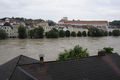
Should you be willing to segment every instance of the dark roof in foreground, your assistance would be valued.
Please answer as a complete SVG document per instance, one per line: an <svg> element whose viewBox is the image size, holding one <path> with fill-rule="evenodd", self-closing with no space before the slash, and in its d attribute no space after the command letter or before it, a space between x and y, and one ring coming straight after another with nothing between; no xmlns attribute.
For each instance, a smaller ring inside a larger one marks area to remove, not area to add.
<svg viewBox="0 0 120 80"><path fill-rule="evenodd" d="M12 75L16 70L17 65L29 64L39 62L36 60L31 58L21 55L17 57L16 57L13 59L1 65L0 66L0 80L6 80L10 78L11 76L12 78ZM16 78L15 80L17 80ZM21 80L22 80L22 79L21 78Z"/></svg>
<svg viewBox="0 0 120 80"><path fill-rule="evenodd" d="M111 54L113 55L101 56L97 56L85 58L77 59L73 60L61 61L45 62L44 64L37 63L24 65L25 64L17 66L16 69L15 73L13 74L10 80L20 80L22 79L18 79L22 77L23 78L22 80L120 80L120 56L117 54Z"/></svg>
<svg viewBox="0 0 120 80"><path fill-rule="evenodd" d="M44 62L44 64L41 64L39 63L35 60L31 58L23 57L25 58L20 58L17 63L16 66L13 71L8 80L120 80L120 56L117 54L110 54L112 55L100 56L94 56L86 58L82 58L73 60L59 61ZM7 80L5 79L0 79L1 80ZM25 63L21 63L24 62L25 60Z"/></svg>

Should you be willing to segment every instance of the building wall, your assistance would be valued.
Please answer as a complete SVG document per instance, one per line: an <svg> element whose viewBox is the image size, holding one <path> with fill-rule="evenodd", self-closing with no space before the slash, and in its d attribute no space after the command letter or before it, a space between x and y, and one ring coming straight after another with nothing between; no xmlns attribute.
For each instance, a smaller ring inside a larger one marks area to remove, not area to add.
<svg viewBox="0 0 120 80"><path fill-rule="evenodd" d="M1 29L5 30L8 35L8 37L13 38L14 37L18 37L18 28L14 27L12 28L9 26L2 26Z"/></svg>

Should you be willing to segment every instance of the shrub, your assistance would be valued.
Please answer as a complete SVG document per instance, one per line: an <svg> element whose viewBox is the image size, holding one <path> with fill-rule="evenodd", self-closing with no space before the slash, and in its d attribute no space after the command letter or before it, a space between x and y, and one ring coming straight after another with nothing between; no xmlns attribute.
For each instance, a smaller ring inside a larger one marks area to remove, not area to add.
<svg viewBox="0 0 120 80"><path fill-rule="evenodd" d="M76 32L73 31L71 34L72 37L76 37Z"/></svg>
<svg viewBox="0 0 120 80"><path fill-rule="evenodd" d="M120 31L118 30L113 30L112 34L114 35L112 36L120 36Z"/></svg>
<svg viewBox="0 0 120 80"><path fill-rule="evenodd" d="M89 55L87 51L87 49L84 49L78 45L77 45L72 49L68 50L64 50L64 52L60 53L58 59L58 60L62 61L61 60L74 59L84 57L88 57Z"/></svg>
<svg viewBox="0 0 120 80"><path fill-rule="evenodd" d="M114 52L112 52L114 49L110 47L105 47L104 49L106 52L106 54L112 54Z"/></svg>
<svg viewBox="0 0 120 80"><path fill-rule="evenodd" d="M5 30L0 29L0 39L5 39L9 36L8 35Z"/></svg>
<svg viewBox="0 0 120 80"><path fill-rule="evenodd" d="M18 27L18 35L19 33L18 37L21 39L23 39L27 37L26 29L23 25L20 25L19 29Z"/></svg>
<svg viewBox="0 0 120 80"><path fill-rule="evenodd" d="M108 36L108 32L106 31L104 31L104 36Z"/></svg>
<svg viewBox="0 0 120 80"><path fill-rule="evenodd" d="M54 29L51 29L48 33L47 31L46 37L49 38L58 38L59 35L58 30L57 30L53 28Z"/></svg>
<svg viewBox="0 0 120 80"><path fill-rule="evenodd" d="M61 30L59 32L59 37L65 37L65 31Z"/></svg>
<svg viewBox="0 0 120 80"><path fill-rule="evenodd" d="M39 27L28 31L28 34L30 38L43 38L44 37L43 33L44 35L44 29L41 27Z"/></svg>
<svg viewBox="0 0 120 80"><path fill-rule="evenodd" d="M89 36L96 37L107 36L108 34L108 32L104 30L93 27L91 28L89 28L88 35Z"/></svg>
<svg viewBox="0 0 120 80"><path fill-rule="evenodd" d="M34 29L30 30L29 29L28 34L30 38L34 38L34 30L32 30Z"/></svg>
<svg viewBox="0 0 120 80"><path fill-rule="evenodd" d="M34 31L34 38L43 38L44 37L43 32L44 34L44 29L41 27L37 27L39 28L35 28Z"/></svg>

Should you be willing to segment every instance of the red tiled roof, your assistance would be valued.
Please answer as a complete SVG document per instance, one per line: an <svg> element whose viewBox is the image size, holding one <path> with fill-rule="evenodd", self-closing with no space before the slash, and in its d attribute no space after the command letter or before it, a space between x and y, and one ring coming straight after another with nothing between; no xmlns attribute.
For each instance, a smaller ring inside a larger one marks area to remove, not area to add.
<svg viewBox="0 0 120 80"><path fill-rule="evenodd" d="M62 19L58 22L63 22L66 21Z"/></svg>
<svg viewBox="0 0 120 80"><path fill-rule="evenodd" d="M88 23L86 24L93 23L108 23L108 21L64 21L64 23Z"/></svg>

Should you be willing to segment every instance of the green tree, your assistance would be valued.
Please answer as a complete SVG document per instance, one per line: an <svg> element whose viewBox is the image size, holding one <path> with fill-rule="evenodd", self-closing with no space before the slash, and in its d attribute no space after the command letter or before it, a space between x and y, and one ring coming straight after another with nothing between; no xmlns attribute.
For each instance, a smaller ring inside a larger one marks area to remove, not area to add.
<svg viewBox="0 0 120 80"><path fill-rule="evenodd" d="M54 28L52 29L46 33L46 37L49 38L58 38L59 34L58 30L57 30Z"/></svg>
<svg viewBox="0 0 120 80"><path fill-rule="evenodd" d="M59 37L65 37L65 31L61 30L59 32Z"/></svg>
<svg viewBox="0 0 120 80"><path fill-rule="evenodd" d="M34 38L34 29L31 30L30 31L29 29L28 34L30 38Z"/></svg>
<svg viewBox="0 0 120 80"><path fill-rule="evenodd" d="M63 52L59 54L58 60L60 60L61 62L61 60L74 59L84 57L88 57L89 56L89 52L88 54L87 49L84 49L78 45L76 45L73 49L67 50L66 50Z"/></svg>
<svg viewBox="0 0 120 80"><path fill-rule="evenodd" d="M53 26L57 24L55 22L51 20L47 20L46 22L50 25L48 26Z"/></svg>
<svg viewBox="0 0 120 80"><path fill-rule="evenodd" d="M82 36L86 37L87 35L86 31L83 31L82 34Z"/></svg>
<svg viewBox="0 0 120 80"><path fill-rule="evenodd" d="M23 25L20 25L19 29L18 27L18 35L19 33L18 37L21 39L23 39L27 37L26 29Z"/></svg>
<svg viewBox="0 0 120 80"><path fill-rule="evenodd" d="M104 36L108 36L108 31L104 31Z"/></svg>
<svg viewBox="0 0 120 80"><path fill-rule="evenodd" d="M95 37L99 37L107 35L107 32L101 29L100 29L93 27L91 28L89 28L88 35L89 36Z"/></svg>
<svg viewBox="0 0 120 80"><path fill-rule="evenodd" d="M44 35L44 29L41 27L37 27L39 28L35 28L34 31L34 37L37 38L43 38L44 37L43 33Z"/></svg>
<svg viewBox="0 0 120 80"><path fill-rule="evenodd" d="M76 32L72 31L71 34L72 37L76 37Z"/></svg>
<svg viewBox="0 0 120 80"><path fill-rule="evenodd" d="M9 36L8 35L5 30L0 29L0 39L5 39Z"/></svg>
<svg viewBox="0 0 120 80"><path fill-rule="evenodd" d="M78 30L77 36L80 37L82 36L82 33L79 31Z"/></svg>
<svg viewBox="0 0 120 80"><path fill-rule="evenodd" d="M67 29L65 33L66 37L70 37L70 31L68 30Z"/></svg>
<svg viewBox="0 0 120 80"><path fill-rule="evenodd" d="M106 54L112 54L114 52L112 52L114 49L110 47L105 47L104 49L106 52Z"/></svg>
<svg viewBox="0 0 120 80"><path fill-rule="evenodd" d="M118 30L113 30L112 34L114 35L112 36L120 36L120 31Z"/></svg>
<svg viewBox="0 0 120 80"><path fill-rule="evenodd" d="M43 38L44 36L44 29L41 27L36 28L31 30L29 30L28 34L29 32L29 37L32 38Z"/></svg>

